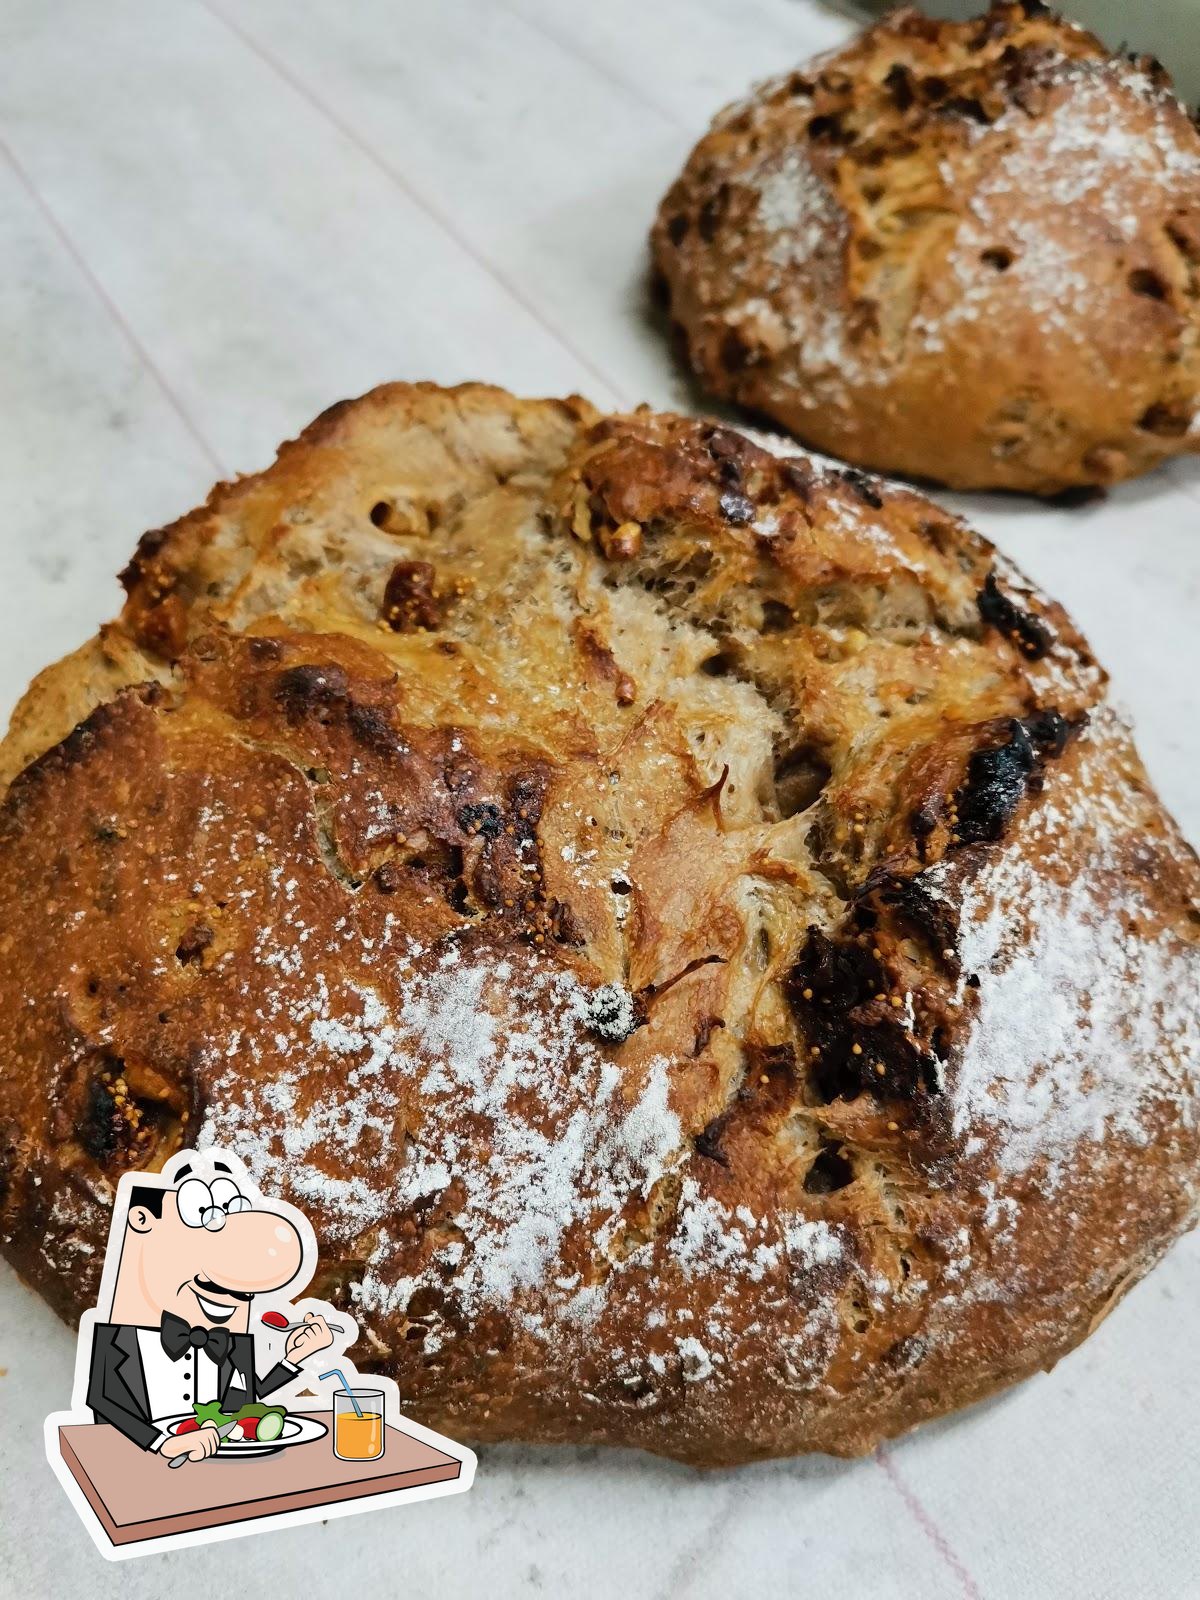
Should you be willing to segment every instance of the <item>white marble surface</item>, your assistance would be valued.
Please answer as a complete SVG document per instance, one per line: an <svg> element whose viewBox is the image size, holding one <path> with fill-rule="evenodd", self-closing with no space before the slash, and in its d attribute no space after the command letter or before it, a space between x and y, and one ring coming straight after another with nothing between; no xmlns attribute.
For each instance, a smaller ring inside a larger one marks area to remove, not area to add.
<svg viewBox="0 0 1200 1600"><path fill-rule="evenodd" d="M218 473L252 469L324 405L388 377L489 378L530 394L582 390L597 401L687 402L643 311L644 233L657 198L710 113L750 81L836 41L846 24L807 0L446 0L54 0L0 0L0 624L0 701L10 706L33 671L83 638L120 603L114 576L140 532L189 507ZM72 1340L6 1269L0 1282L0 1596L209 1596L238 1585L290 1596L334 1587L369 1594L726 1597L758 1592L943 1597L1200 1596L1200 1370L1200 1239L1192 1237L1055 1373L859 1464L804 1461L705 1477L642 1457L598 1452L487 1450L470 1497L105 1569L95 1557L42 1462L40 1419L68 1393ZM1177 466L1081 512L979 498L969 508L979 524L1071 608L1111 670L1156 781L1193 840L1200 838L1197 733L1200 692L1200 465Z"/></svg>

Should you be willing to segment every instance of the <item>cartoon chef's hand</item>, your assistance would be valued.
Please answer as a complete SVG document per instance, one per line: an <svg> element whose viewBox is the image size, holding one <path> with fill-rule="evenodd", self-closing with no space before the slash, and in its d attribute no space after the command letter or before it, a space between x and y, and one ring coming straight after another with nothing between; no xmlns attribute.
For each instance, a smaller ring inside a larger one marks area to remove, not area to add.
<svg viewBox="0 0 1200 1600"><path fill-rule="evenodd" d="M333 1342L333 1336L323 1315L310 1313L305 1314L302 1325L292 1331L285 1344L286 1359L293 1364L297 1364L309 1356L330 1347Z"/></svg>
<svg viewBox="0 0 1200 1600"><path fill-rule="evenodd" d="M193 1460L200 1460L214 1455L222 1442L215 1424L205 1423L198 1428L182 1434L172 1436L163 1443L159 1452L164 1457L169 1459L178 1456L186 1456Z"/></svg>

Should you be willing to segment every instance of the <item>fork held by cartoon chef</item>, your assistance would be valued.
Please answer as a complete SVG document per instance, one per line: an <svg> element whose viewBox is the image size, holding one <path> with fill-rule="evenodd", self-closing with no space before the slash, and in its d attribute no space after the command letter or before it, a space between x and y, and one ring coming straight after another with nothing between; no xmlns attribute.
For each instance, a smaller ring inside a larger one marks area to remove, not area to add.
<svg viewBox="0 0 1200 1600"><path fill-rule="evenodd" d="M215 1453L221 1443L215 1423L175 1436L156 1421L216 1400L227 1413L261 1400L298 1377L298 1363L330 1347L335 1335L322 1315L309 1313L287 1333L283 1360L258 1376L249 1319L253 1296L281 1290L300 1273L303 1253L300 1235L290 1219L245 1198L225 1163L213 1160L207 1178L188 1165L174 1172L174 1187L136 1186L131 1193L109 1322L95 1325L87 1400L96 1420L110 1423L143 1449L200 1460Z"/></svg>

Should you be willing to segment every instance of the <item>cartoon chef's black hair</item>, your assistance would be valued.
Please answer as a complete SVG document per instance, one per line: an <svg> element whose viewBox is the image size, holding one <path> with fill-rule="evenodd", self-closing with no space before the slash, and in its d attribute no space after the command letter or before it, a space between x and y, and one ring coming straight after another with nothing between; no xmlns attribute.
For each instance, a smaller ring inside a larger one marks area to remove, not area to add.
<svg viewBox="0 0 1200 1600"><path fill-rule="evenodd" d="M169 1191L161 1187L145 1185L137 1185L130 1191L129 1208L141 1207L158 1219L162 1216L164 1194ZM192 1171L191 1164L185 1164L175 1172L172 1188L176 1188ZM212 1166L214 1171L231 1175L231 1168L222 1161L214 1160Z"/></svg>

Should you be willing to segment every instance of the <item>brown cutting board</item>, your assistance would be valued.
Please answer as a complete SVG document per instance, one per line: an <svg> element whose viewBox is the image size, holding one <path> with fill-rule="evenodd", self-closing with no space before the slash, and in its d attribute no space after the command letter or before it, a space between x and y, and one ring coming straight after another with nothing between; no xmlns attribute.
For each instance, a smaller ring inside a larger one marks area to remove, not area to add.
<svg viewBox="0 0 1200 1600"><path fill-rule="evenodd" d="M386 1426L384 1455L372 1462L346 1462L334 1457L330 1435L271 1454L237 1459L215 1458L172 1471L159 1455L143 1451L108 1424L81 1424L59 1427L61 1455L115 1546L374 1496L458 1478L462 1463L396 1427ZM330 1413L309 1413L329 1427Z"/></svg>

